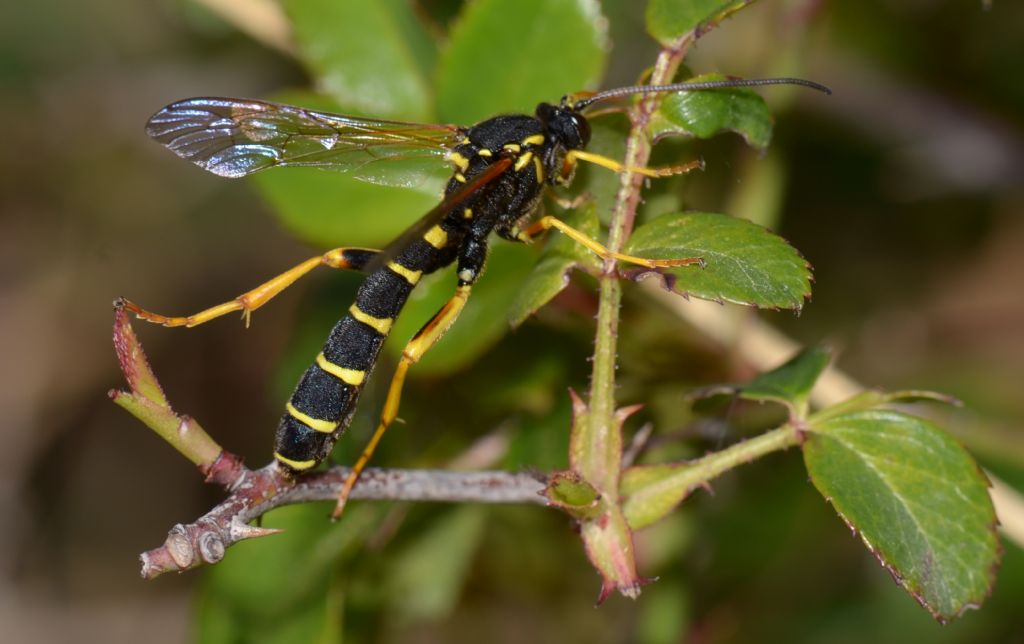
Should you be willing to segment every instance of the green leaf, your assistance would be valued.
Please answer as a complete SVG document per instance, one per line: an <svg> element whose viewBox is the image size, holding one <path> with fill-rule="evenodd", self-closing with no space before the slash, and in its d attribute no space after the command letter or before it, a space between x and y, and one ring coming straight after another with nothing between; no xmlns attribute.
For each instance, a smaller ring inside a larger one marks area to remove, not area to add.
<svg viewBox="0 0 1024 644"><path fill-rule="evenodd" d="M262 195L273 207L282 224L294 234L322 251L339 245L350 246L382 247L438 203L437 194L370 184L336 173L311 168L277 168L272 172L259 173L251 178Z"/></svg>
<svg viewBox="0 0 1024 644"><path fill-rule="evenodd" d="M988 483L972 457L948 435L924 419L890 411L875 410L850 413L811 425L804 448L805 461L813 483L903 588L942 623L961 614L965 609L978 607L990 592L1000 555L994 510L987 491Z"/></svg>
<svg viewBox="0 0 1024 644"><path fill-rule="evenodd" d="M676 258L699 257L706 262L706 267L686 266L666 270L666 284L676 292L705 299L772 308L800 309L810 292L810 271L807 262L783 239L763 228L745 220L717 214L692 212L663 215L637 228L631 239L626 252L649 258Z"/></svg>
<svg viewBox="0 0 1024 644"><path fill-rule="evenodd" d="M750 4L754 0L649 0L645 14L648 32L663 45L669 45L691 32L694 40L698 38L715 26L728 16Z"/></svg>
<svg viewBox="0 0 1024 644"><path fill-rule="evenodd" d="M593 253L559 232L553 230L548 233L547 240L539 261L535 264L533 269L522 283L509 312L510 323L514 328L550 301L568 285L570 272L578 266L600 269L600 262ZM599 225L594 206L591 204L578 210L565 219L566 223L580 230L592 238L599 234Z"/></svg>
<svg viewBox="0 0 1024 644"><path fill-rule="evenodd" d="M827 349L819 346L805 349L781 366L760 375L748 383L740 387L740 396L745 399L761 401L774 401L787 406L794 417L801 418L806 416L808 396L819 377L831 360L831 352Z"/></svg>
<svg viewBox="0 0 1024 644"><path fill-rule="evenodd" d="M874 390L866 390L838 403L820 410L809 417L810 424L820 424L837 417L854 412L874 409L888 404L899 403L934 402L958 406L962 404L959 400L946 394L923 390L908 390L892 392L885 392Z"/></svg>
<svg viewBox="0 0 1024 644"><path fill-rule="evenodd" d="M772 133L773 121L766 103L758 92L745 88L732 88L728 89L704 90L675 93L666 96L648 127L649 135L654 138L670 134L685 134L706 140L723 132L731 131L740 134L751 147L763 149L768 146ZM722 74L707 74L690 79L696 81L725 79Z"/></svg>
<svg viewBox="0 0 1024 644"><path fill-rule="evenodd" d="M444 121L468 124L505 112L533 113L538 102L557 102L563 95L597 85L604 69L607 52L606 24L596 0L479 0L468 4L451 31L448 47L442 52L437 79L439 113Z"/></svg>
<svg viewBox="0 0 1024 644"><path fill-rule="evenodd" d="M457 603L484 530L487 513L483 507L467 505L455 509L447 513L426 531L418 534L414 542L391 558L390 575L384 582L386 594L390 599L392 612L411 619L437 619L448 615Z"/></svg>
<svg viewBox="0 0 1024 644"><path fill-rule="evenodd" d="M409 19L407 7L396 0L369 2L338 2L334 0L285 0L285 8L291 20L302 57L317 78L319 87L346 107L367 115L420 121L433 120L433 115L430 86L420 67L427 36L416 30L414 22Z"/></svg>

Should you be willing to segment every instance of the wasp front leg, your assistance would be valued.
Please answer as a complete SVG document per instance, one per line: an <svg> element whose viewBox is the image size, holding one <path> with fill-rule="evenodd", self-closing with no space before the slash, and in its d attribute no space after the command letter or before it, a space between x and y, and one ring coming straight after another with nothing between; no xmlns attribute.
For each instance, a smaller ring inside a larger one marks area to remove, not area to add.
<svg viewBox="0 0 1024 644"><path fill-rule="evenodd" d="M135 314L139 319L169 327L193 327L234 311L241 311L247 327L252 313L271 299L318 266L361 271L380 251L362 248L336 248L320 256L311 258L230 301L214 306L192 315L177 317L166 316L148 311L123 298L119 298L115 304Z"/></svg>
<svg viewBox="0 0 1024 644"><path fill-rule="evenodd" d="M571 176L578 161L585 161L611 170L617 173L631 172L652 178L661 178L684 174L696 169L704 170L704 160L699 159L685 163L655 168L651 168L643 166L628 166L609 157L577 149L569 151L566 155L563 176Z"/></svg>
<svg viewBox="0 0 1024 644"><path fill-rule="evenodd" d="M691 265L697 265L703 267L705 263L703 259L698 257L667 259L656 259L639 257L612 251L602 244L581 231L550 215L545 215L524 230L511 229L510 234L520 241L527 243L531 242L533 238L552 228L556 229L590 250L603 259L608 260L612 259L649 268L667 268Z"/></svg>

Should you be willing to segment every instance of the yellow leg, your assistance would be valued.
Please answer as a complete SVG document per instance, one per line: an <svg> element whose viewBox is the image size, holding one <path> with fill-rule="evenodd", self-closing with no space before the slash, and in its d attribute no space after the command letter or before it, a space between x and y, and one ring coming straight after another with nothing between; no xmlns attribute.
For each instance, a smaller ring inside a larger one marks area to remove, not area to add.
<svg viewBox="0 0 1024 644"><path fill-rule="evenodd" d="M386 430L396 418L405 377L409 367L419 361L426 352L444 335L460 314L469 296L471 287L467 285L458 287L455 294L421 329L406 346L390 385L379 424L369 442L352 468L341 489L332 518L337 519L342 513L348 498L360 475L367 464Z"/></svg>
<svg viewBox="0 0 1024 644"><path fill-rule="evenodd" d="M629 171L649 177L656 178L672 176L689 172L695 169L703 169L704 165L702 160L695 160L687 163L657 168L627 166L611 158L581 150L570 150L566 156L566 164L573 165L578 161L586 161L606 168L618 173Z"/></svg>
<svg viewBox="0 0 1024 644"><path fill-rule="evenodd" d="M119 304L142 320L169 327L193 327L234 311L241 311L247 328L253 312L310 271L321 265L333 268L358 270L364 267L378 251L358 248L337 248L317 257L313 257L230 301L214 306L195 314L181 317L170 317L150 312L127 300L119 299Z"/></svg>
<svg viewBox="0 0 1024 644"><path fill-rule="evenodd" d="M704 262L702 258L654 259L644 258L610 251L607 247L553 216L545 216L520 233L517 238L527 243L535 236L551 228L556 229L587 248L605 260L613 259L650 268L664 268L689 265L698 265L703 266Z"/></svg>

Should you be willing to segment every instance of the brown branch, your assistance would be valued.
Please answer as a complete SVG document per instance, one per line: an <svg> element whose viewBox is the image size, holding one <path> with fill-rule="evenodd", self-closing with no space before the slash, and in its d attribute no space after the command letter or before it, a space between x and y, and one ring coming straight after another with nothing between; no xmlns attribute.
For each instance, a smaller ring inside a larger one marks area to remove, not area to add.
<svg viewBox="0 0 1024 644"><path fill-rule="evenodd" d="M229 547L242 540L274 534L280 530L252 526L251 522L274 508L297 503L335 500L350 468L341 466L291 479L285 476L274 463L257 470L241 469L241 474L230 487L230 496L193 523L174 525L163 545L140 555L143 578L152 579L165 572L189 570L205 563L213 564L220 561ZM496 471L466 472L369 468L363 472L350 498L369 500L546 504L543 494L546 476ZM235 457L228 455L226 461L237 462Z"/></svg>
<svg viewBox="0 0 1024 644"><path fill-rule="evenodd" d="M115 302L114 342L120 365L129 386L129 391L110 391L111 398L143 422L197 466L207 482L226 488L228 497L193 523L174 525L162 546L141 554L143 578L151 579L170 571L182 571L220 561L229 547L242 540L274 534L279 531L249 524L273 508L296 503L335 500L350 471L348 467L338 467L293 478L285 475L275 462L256 471L246 468L239 457L222 449L195 420L172 409L131 326L122 300ZM363 472L350 498L372 500L429 501L495 503L547 503L542 495L547 477L496 471L469 472L418 470L387 470L370 468Z"/></svg>

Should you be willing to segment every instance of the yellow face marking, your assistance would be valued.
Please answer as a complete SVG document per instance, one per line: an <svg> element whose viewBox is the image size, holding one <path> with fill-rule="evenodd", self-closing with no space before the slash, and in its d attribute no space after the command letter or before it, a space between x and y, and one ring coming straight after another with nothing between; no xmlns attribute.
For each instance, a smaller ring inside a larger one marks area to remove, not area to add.
<svg viewBox="0 0 1024 644"><path fill-rule="evenodd" d="M491 150L485 148L480 150L479 150L477 154L482 157L489 158L493 156L493 154Z"/></svg>
<svg viewBox="0 0 1024 644"><path fill-rule="evenodd" d="M410 285L416 285L422 276L422 270L412 270L393 261L387 264L387 267L394 272L402 276Z"/></svg>
<svg viewBox="0 0 1024 644"><path fill-rule="evenodd" d="M471 208L465 208L463 212L463 214L464 218L468 220L473 218L473 212Z"/></svg>
<svg viewBox="0 0 1024 644"><path fill-rule="evenodd" d="M458 168L464 171L469 167L469 160L459 152L453 152L455 151L449 153L449 160Z"/></svg>
<svg viewBox="0 0 1024 644"><path fill-rule="evenodd" d="M338 427L339 423L320 419L314 418L298 410L289 401L286 405L287 412L293 417L318 432L325 433L332 433Z"/></svg>
<svg viewBox="0 0 1024 644"><path fill-rule="evenodd" d="M522 145L526 146L531 145L540 145L544 143L545 138L543 134L538 133L525 138L522 142Z"/></svg>
<svg viewBox="0 0 1024 644"><path fill-rule="evenodd" d="M518 157L514 167L515 171L520 171L528 165L533 157L533 153L528 151L528 152L522 154Z"/></svg>
<svg viewBox="0 0 1024 644"><path fill-rule="evenodd" d="M504 150L515 153L519 153L521 150L521 146L515 143L511 143L503 146Z"/></svg>
<svg viewBox="0 0 1024 644"><path fill-rule="evenodd" d="M365 324L376 330L383 335L388 335L393 323L393 318L378 318L370 315L359 309L357 305L353 304L348 311L356 320Z"/></svg>
<svg viewBox="0 0 1024 644"><path fill-rule="evenodd" d="M535 155L533 159L538 183L543 183L545 178L544 168L539 157Z"/></svg>
<svg viewBox="0 0 1024 644"><path fill-rule="evenodd" d="M458 172L456 172L454 176L454 177L458 182L462 183L466 183L466 178L462 173Z"/></svg>
<svg viewBox="0 0 1024 644"><path fill-rule="evenodd" d="M366 375L366 371L345 368L331 362L321 352L316 359L317 365L326 372L334 376L346 384L353 386L360 386L364 382Z"/></svg>
<svg viewBox="0 0 1024 644"><path fill-rule="evenodd" d="M438 225L434 225L424 236L423 239L432 246L437 249L441 249L445 247L448 240L448 233Z"/></svg>
<svg viewBox="0 0 1024 644"><path fill-rule="evenodd" d="M312 468L317 464L316 460L297 461L287 458L276 452L275 452L273 457L277 460L293 469L300 471Z"/></svg>

